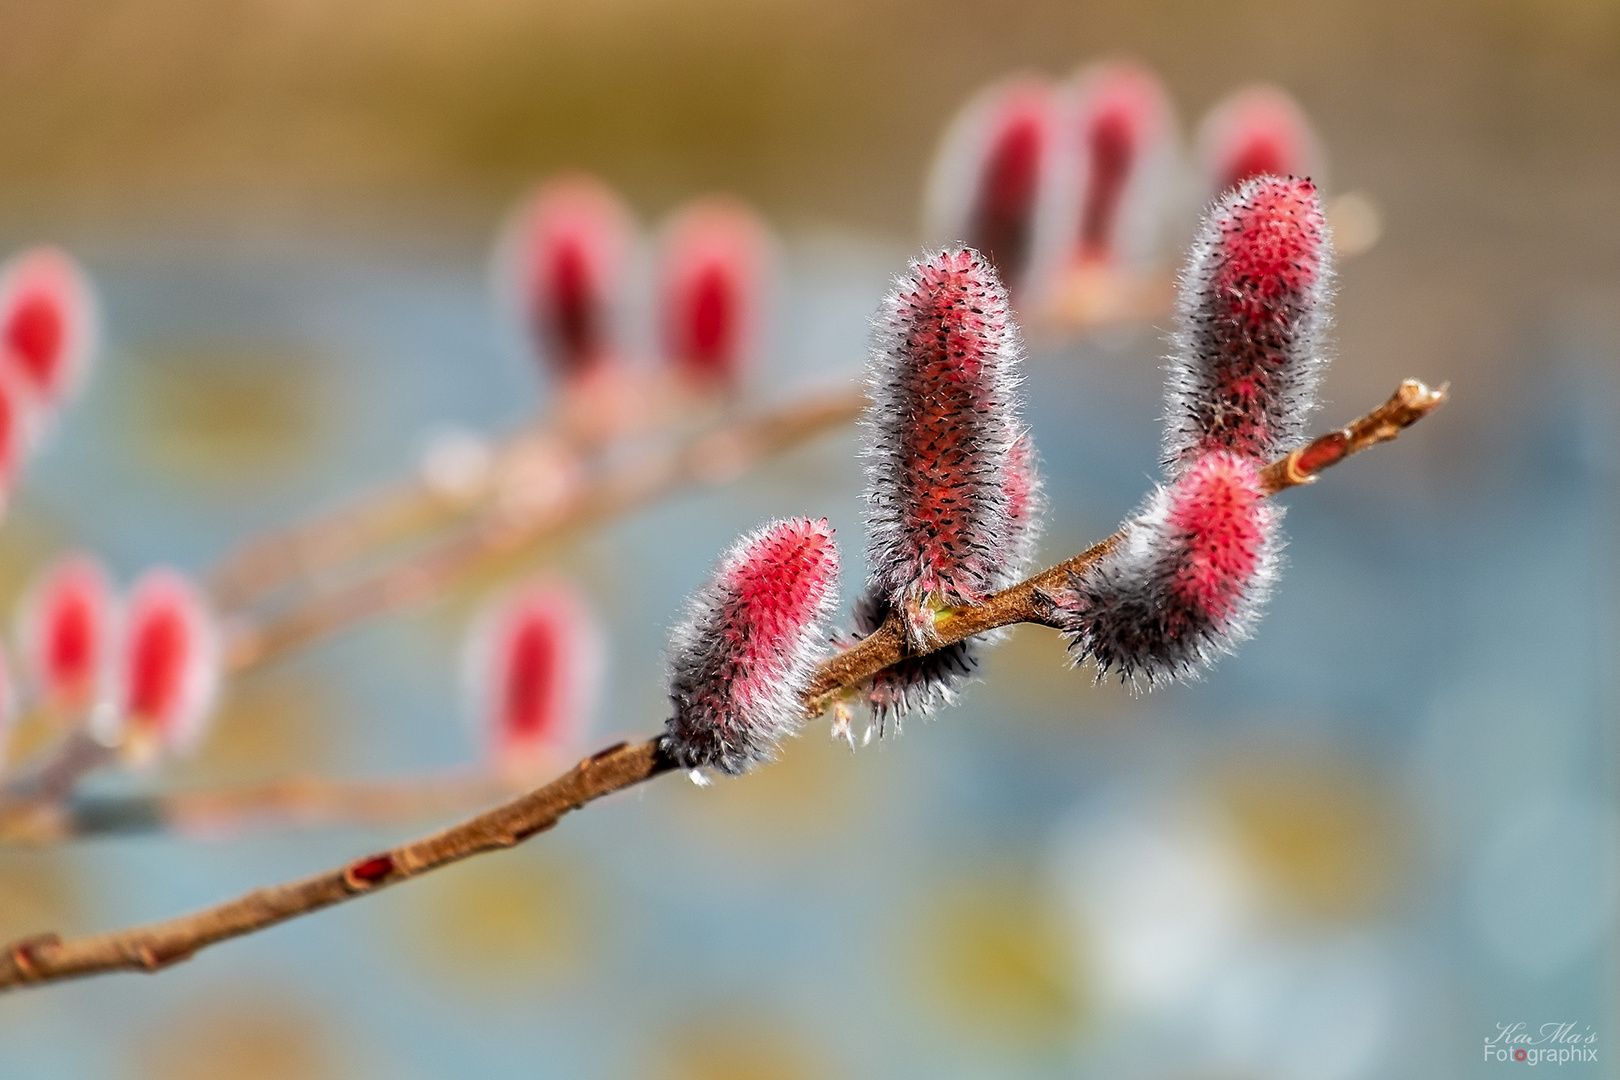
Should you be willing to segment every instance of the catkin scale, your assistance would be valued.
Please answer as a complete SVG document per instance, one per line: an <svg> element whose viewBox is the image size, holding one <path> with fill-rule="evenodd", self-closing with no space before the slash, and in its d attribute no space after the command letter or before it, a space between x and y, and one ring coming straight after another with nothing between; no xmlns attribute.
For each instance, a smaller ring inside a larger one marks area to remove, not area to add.
<svg viewBox="0 0 1620 1080"><path fill-rule="evenodd" d="M722 558L711 579L690 598L685 618L672 634L670 696L674 712L666 725L665 749L685 769L713 768L736 775L771 757L780 739L794 732L804 719L800 697L821 654L825 624L837 602L839 557L827 520L789 519L772 523L739 539Z"/></svg>

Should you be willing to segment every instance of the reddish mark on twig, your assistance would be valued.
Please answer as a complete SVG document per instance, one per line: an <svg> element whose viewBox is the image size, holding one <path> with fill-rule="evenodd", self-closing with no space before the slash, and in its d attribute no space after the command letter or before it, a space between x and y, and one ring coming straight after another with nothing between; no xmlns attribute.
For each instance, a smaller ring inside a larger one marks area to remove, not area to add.
<svg viewBox="0 0 1620 1080"><path fill-rule="evenodd" d="M392 855L382 854L358 861L350 866L345 874L345 881L353 889L359 890L374 886L392 874L397 869Z"/></svg>

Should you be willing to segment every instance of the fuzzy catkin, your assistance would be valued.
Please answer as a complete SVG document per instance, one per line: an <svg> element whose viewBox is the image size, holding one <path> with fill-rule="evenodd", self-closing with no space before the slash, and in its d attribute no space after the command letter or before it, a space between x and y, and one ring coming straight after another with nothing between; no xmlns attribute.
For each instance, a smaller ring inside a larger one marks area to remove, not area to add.
<svg viewBox="0 0 1620 1080"><path fill-rule="evenodd" d="M873 677L865 694L878 735L885 735L892 724L897 731L903 718L913 714L929 715L956 702L961 686L975 675L983 647L1002 641L1006 631L996 630L948 644L919 656L909 657L887 667ZM1026 576L1033 562L1041 530L1046 502L1033 441L1026 432L1011 447L1001 481L1007 502L1005 557L995 588L1007 588ZM885 622L893 608L880 591L870 588L855 604L853 615L855 641L870 635Z"/></svg>
<svg viewBox="0 0 1620 1080"><path fill-rule="evenodd" d="M1061 628L1068 632L1077 661L1095 659L1100 677L1116 670L1124 681L1152 684L1192 675L1251 634L1275 579L1279 563L1281 511L1264 500L1258 465L1251 459L1219 451L1192 461L1172 483L1156 490L1140 513L1127 525L1123 543L1086 572L1070 576L1069 588L1053 597Z"/></svg>
<svg viewBox="0 0 1620 1080"><path fill-rule="evenodd" d="M1332 276L1331 244L1318 193L1309 179L1263 177L1249 180L1217 202L1203 221L1182 280L1168 381L1164 454L1166 470L1173 476L1185 461L1218 449L1266 461L1301 444L1325 358L1324 339L1328 326L1327 302Z"/></svg>
<svg viewBox="0 0 1620 1080"><path fill-rule="evenodd" d="M839 557L827 520L788 519L772 523L739 539L721 560L710 580L690 598L685 618L672 634L670 696L674 711L666 726L665 748L685 769L713 768L736 775L771 757L778 741L796 730L804 718L800 698L822 653L823 628L837 601Z"/></svg>
<svg viewBox="0 0 1620 1080"><path fill-rule="evenodd" d="M922 610L924 604L953 605L979 602L1000 585L1014 545L1006 477L1014 444L1021 434L1015 390L1023 346L1002 285L989 263L973 249L948 248L912 264L910 272L896 283L880 311L867 375L872 404L864 417L871 586L893 606L908 612L908 634L919 647L931 641L931 615Z"/></svg>

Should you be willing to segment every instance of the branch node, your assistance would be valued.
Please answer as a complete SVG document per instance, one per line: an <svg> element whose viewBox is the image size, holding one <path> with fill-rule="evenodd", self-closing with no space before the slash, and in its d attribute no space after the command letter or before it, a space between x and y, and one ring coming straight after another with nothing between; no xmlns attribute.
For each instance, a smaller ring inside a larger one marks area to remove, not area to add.
<svg viewBox="0 0 1620 1080"><path fill-rule="evenodd" d="M1302 467L1301 462L1307 446L1293 450L1285 459L1284 470L1288 483L1292 486L1314 483L1317 478L1315 470Z"/></svg>
<svg viewBox="0 0 1620 1080"><path fill-rule="evenodd" d="M12 963L25 981L31 981L42 976L36 953L41 948L53 947L61 943L60 934L49 932L26 937L12 944L10 951Z"/></svg>
<svg viewBox="0 0 1620 1080"><path fill-rule="evenodd" d="M394 873L397 868L393 856L389 854L381 854L353 862L344 872L344 883L350 892L358 892L375 887Z"/></svg>

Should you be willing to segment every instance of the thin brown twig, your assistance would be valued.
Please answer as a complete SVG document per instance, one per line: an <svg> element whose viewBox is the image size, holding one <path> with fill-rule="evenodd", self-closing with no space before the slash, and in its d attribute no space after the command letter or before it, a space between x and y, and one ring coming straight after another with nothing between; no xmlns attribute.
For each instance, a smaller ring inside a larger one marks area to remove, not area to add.
<svg viewBox="0 0 1620 1080"><path fill-rule="evenodd" d="M863 393L853 389L833 392L760 414L685 440L679 445L607 467L601 475L538 503L486 514L461 534L356 580L314 590L307 598L263 623L243 626L234 635L228 662L234 671L260 664L356 622L405 608L440 595L452 586L531 547L623 513L691 484L727 482L757 462L794 448L817 435L855 420L866 403Z"/></svg>
<svg viewBox="0 0 1620 1080"><path fill-rule="evenodd" d="M489 447L487 467L447 484L434 482L427 461L415 474L353 496L306 519L247 537L218 560L205 576L213 604L226 613L245 609L298 582L308 580L385 547L465 519L485 509L540 456L560 455L575 467L594 461L609 446L660 431L677 432L695 419L708 424L723 401L666 370L612 369L561 386L556 408Z"/></svg>
<svg viewBox="0 0 1620 1080"><path fill-rule="evenodd" d="M226 903L166 921L67 941L54 934L35 935L10 943L0 957L0 990L118 970L156 971L187 958L205 947L352 899L480 853L508 847L555 825L564 814L676 768L657 738L638 744L618 744L587 758L557 780L448 829L309 878L254 891ZM1268 466L1263 475L1268 495L1313 481L1322 470L1379 442L1390 439L1444 402L1446 392L1407 380L1388 402L1345 428L1321 438ZM950 609L936 626L937 648L993 628L1019 622L1050 624L1050 615L1037 590L1063 584L1069 573L1087 567L1118 542L1118 534L1063 563L993 596L984 605ZM826 661L803 698L807 712L816 713L840 693L857 688L879 670L911 655L895 616L859 645Z"/></svg>
<svg viewBox="0 0 1620 1080"><path fill-rule="evenodd" d="M313 828L331 826L376 826L469 812L513 795L520 787L500 780L481 769L471 768L436 774L368 780L342 780L309 776L236 787L64 798L0 814L0 843L43 845L96 836L159 832L195 839L226 840L256 828Z"/></svg>

